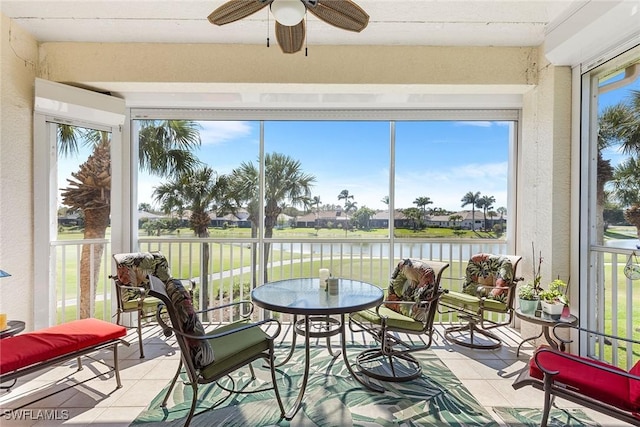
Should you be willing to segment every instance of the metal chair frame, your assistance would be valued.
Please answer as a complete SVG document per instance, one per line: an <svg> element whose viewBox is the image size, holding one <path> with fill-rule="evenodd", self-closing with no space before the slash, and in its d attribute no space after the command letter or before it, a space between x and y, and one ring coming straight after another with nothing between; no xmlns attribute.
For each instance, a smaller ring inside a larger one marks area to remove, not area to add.
<svg viewBox="0 0 640 427"><path fill-rule="evenodd" d="M356 365L361 373L380 381L397 382L409 381L419 377L422 372L421 364L411 353L427 349L431 346L433 339L435 315L440 297L445 291L440 286L440 279L444 270L449 267L449 263L425 260L419 260L431 267L435 274L435 282L431 291L420 303L427 314L424 321L420 321L404 316L402 320L421 325L419 328L413 329L395 327L389 324L387 315L381 314L381 309L387 303L415 306L417 303L413 301L384 301L374 309L368 310L370 312L374 311L379 320L380 324L371 324L356 313L352 314L349 319L349 327L352 332L367 332L379 343L381 347L365 350L356 357ZM409 343L399 338L398 333L420 336L423 344ZM426 341L421 337L426 337Z"/></svg>
<svg viewBox="0 0 640 427"><path fill-rule="evenodd" d="M563 358L566 363L573 363L575 367L594 368L604 373L627 378L629 382L634 381L640 384L640 376L618 369L611 365L606 365L593 359L578 356L545 346L540 346L532 357L538 368L543 374L543 380L531 376L528 362L512 385L516 390L529 385L544 392L544 405L541 426L546 427L548 422L550 410L554 403L555 397L559 397L597 411L635 426L640 426L640 418L629 409L614 406L583 393L577 388L559 381L555 381L555 376L561 373L557 367L541 363L538 359L538 354L542 352L551 352ZM592 338L611 340L616 340L622 343L627 343L629 349L634 345L640 345L640 341L611 335L571 325L558 324L552 329L557 340L565 344L572 342L557 335L556 328L571 328L587 334Z"/></svg>
<svg viewBox="0 0 640 427"><path fill-rule="evenodd" d="M510 260L513 267L513 281L507 285L507 294L504 310L498 310L485 306L486 297L482 296L487 287L483 285L478 285L477 310L467 307L462 300L458 303L455 302L456 295L462 295L462 292L449 291L447 301L440 300L438 307L438 313L443 314L455 313L464 323L460 325L456 325L445 328L445 337L450 341L462 346L475 349L498 349L502 344L501 339L489 330L511 324L515 313L516 284L524 278L516 276L517 267L523 257L514 255L506 255ZM501 321L495 321L486 317L492 314L503 314L507 317ZM466 331L468 332L469 341L453 334ZM483 336L489 340L482 342L475 339L476 334ZM447 278L455 280L465 280L458 278Z"/></svg>
<svg viewBox="0 0 640 427"><path fill-rule="evenodd" d="M199 384L215 383L229 394L220 399L205 411L213 409L228 399L232 393L244 394L262 392L266 390L273 390L282 416L284 417L285 411L278 388L275 373L276 364L274 350L274 342L281 330L281 324L275 319L267 319L256 322L248 322L233 329L216 333L215 329L201 336L189 334L185 332L166 290L165 285L161 280L154 276L149 276L150 287L149 294L162 302L158 307L156 317L163 330L165 336L169 337L173 334L179 346L181 354L180 363L163 400L161 406L166 407L170 395L184 366L188 380L186 384L192 387L192 400L189 412L184 427L188 426L195 415ZM207 368L197 369L190 355L190 348L188 340L207 340L215 351L216 339L237 333L237 339L242 340L244 331L253 328L269 324L276 324L276 331L269 335L265 333L269 348L245 358L238 357L233 364L212 377L206 378L201 375L201 371ZM261 358L266 361L270 369L272 383L270 387L262 387L253 390L235 389L235 384L229 374L248 365L252 380L256 377L251 363ZM248 310L241 310L241 317L248 320L253 312L253 303L249 301L239 301L195 312L199 314L207 313L215 310L226 309L236 306L248 307ZM232 385L229 389L217 381L228 376ZM168 315L171 326L164 322Z"/></svg>
<svg viewBox="0 0 640 427"><path fill-rule="evenodd" d="M122 315L126 313L137 313L136 328L138 339L140 358L145 358L143 344L143 340L142 327L145 320L151 319L156 317L156 308L159 301L155 298L148 296L148 291L145 287L131 286L122 284L116 276L110 275L109 278L114 279L117 299L116 318L116 324L127 327L131 326L121 324ZM123 290L131 290L137 293L137 305L133 308L125 308L121 297ZM195 282L189 279L175 279L190 285L190 291L192 296L196 286Z"/></svg>

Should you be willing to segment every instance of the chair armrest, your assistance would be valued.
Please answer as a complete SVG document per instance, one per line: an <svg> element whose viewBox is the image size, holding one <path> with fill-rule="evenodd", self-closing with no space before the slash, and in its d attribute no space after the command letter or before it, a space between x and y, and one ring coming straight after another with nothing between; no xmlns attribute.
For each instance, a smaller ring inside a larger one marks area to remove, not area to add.
<svg viewBox="0 0 640 427"><path fill-rule="evenodd" d="M553 349L549 347L540 347L534 354L534 360L538 368L545 374L552 375L556 375L560 373L560 371L550 369L550 367L544 367L542 362L539 360L540 354L548 353L552 353L556 356L586 366L596 369L636 380L640 380L640 376L634 375L624 370L615 368L613 365L610 367L599 363L593 362L585 358L576 356L572 354Z"/></svg>
<svg viewBox="0 0 640 427"><path fill-rule="evenodd" d="M156 314L157 321L163 330L163 334L169 338L174 332L188 338L197 339L206 339L220 337L242 330L248 329L248 328L262 325L268 323L277 323L277 328L276 333L272 335L267 334L272 340L279 335L281 330L281 325L279 321L272 318L257 322L223 333L217 334L193 335L182 332L171 326L167 325L161 315L162 310L164 306L164 303L159 303L157 307ZM250 303L250 301L239 301L239 302L227 304L226 305L196 312L194 313L199 313L206 312L225 307L237 305L245 303ZM253 310L253 305L251 305L251 306Z"/></svg>
<svg viewBox="0 0 640 427"><path fill-rule="evenodd" d="M120 287L120 289L131 290L141 293L146 294L147 290L146 288L142 287L133 286L125 285L115 285Z"/></svg>
<svg viewBox="0 0 640 427"><path fill-rule="evenodd" d="M125 285L120 282L117 275L109 275L108 278L114 280L114 283L116 287L122 290L131 290L137 292L146 294L148 290L147 288L139 286L135 286Z"/></svg>
<svg viewBox="0 0 640 427"><path fill-rule="evenodd" d="M556 324L553 328L553 333L556 339L560 342L567 344L573 342L573 340L560 337L556 331L556 328L565 329L569 328L574 329L578 331L587 333L591 335L596 335L605 338L621 341L633 344L639 344L640 346L640 341L628 338L607 334L606 333L583 328L577 325L573 325L560 323L561 324Z"/></svg>
<svg viewBox="0 0 640 427"><path fill-rule="evenodd" d="M188 334L167 325L163 321L163 330L166 326L165 335L169 337L172 332L179 335L190 339L199 340L206 340L219 338L237 333L242 331L261 326L268 323L274 323L278 326L274 334L266 334L271 340L276 338L280 334L281 328L280 322L275 319L272 318L244 325L234 329L219 333L213 333L202 335L196 335ZM169 335L166 335L168 331Z"/></svg>
<svg viewBox="0 0 640 427"><path fill-rule="evenodd" d="M375 309L376 313L379 317L389 317L379 313L379 308L384 305L388 303L388 304L409 305L424 305L429 304L435 301L438 301L440 297L443 293L448 293L448 290L440 288L433 296L427 299L416 301L391 300L385 300L380 303Z"/></svg>

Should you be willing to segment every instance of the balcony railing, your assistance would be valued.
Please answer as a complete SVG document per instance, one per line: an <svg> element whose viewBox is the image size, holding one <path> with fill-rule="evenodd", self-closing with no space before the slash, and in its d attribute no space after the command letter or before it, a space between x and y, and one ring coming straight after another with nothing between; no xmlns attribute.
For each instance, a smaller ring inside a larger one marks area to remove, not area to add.
<svg viewBox="0 0 640 427"><path fill-rule="evenodd" d="M209 306L227 303L235 299L249 298L251 289L268 281L299 277L316 277L320 268L329 268L334 276L366 281L385 288L390 275L398 260L410 257L443 261L450 263L441 283L444 288L458 290L470 255L481 252L507 254L507 245L505 241L490 239L431 239L418 241L410 239L343 239L339 240L301 239L275 239L264 243L254 239L213 238L204 239L188 238L148 238L139 238L140 251L160 251L168 258L173 277L193 279L197 284L196 294L199 307L203 306L206 291ZM640 333L637 329L639 312L633 309L640 303L640 292L634 282L624 276L623 268L631 251L597 246L591 253L592 267L587 308L581 311L581 325L617 336L639 339ZM97 280L91 285L96 295L94 302L95 317L110 320L116 311L111 299L113 282L107 277L116 272L106 240L76 240L54 242L57 292L58 322L68 321L78 317L80 256L82 245L106 245L99 265L91 265L92 270L98 270ZM617 341L601 341L589 343L587 351L598 359L611 361L620 367L630 367L640 352L640 348L627 348ZM437 322L448 322L455 320L447 315L438 315ZM257 249L260 244L268 245L268 257ZM222 322L235 319L211 319Z"/></svg>
<svg viewBox="0 0 640 427"><path fill-rule="evenodd" d="M392 270L400 259L411 257L449 262L450 266L442 282L443 288L458 289L467 261L471 254L481 252L505 254L507 246L505 242L493 239L459 239L455 240L435 239L416 241L411 239L395 240L392 246L387 239L350 239L334 240L304 239L270 240L266 263L261 262L258 239L140 238L139 243L140 251L160 251L168 258L173 277L190 278L198 285L197 295L201 306L204 296L201 291L206 288L210 305L226 303L235 298L248 298L251 289L267 281L299 277L316 277L320 268L329 268L334 276L362 280L385 288ZM99 269L98 279L90 285L95 291L95 316L109 320L114 314L111 302L111 282L108 275L116 273L107 240L67 240L54 242L56 271L58 319L61 323L78 317L80 262L82 244L94 248L104 243L105 249L99 265L91 265L92 270ZM209 261L204 264L205 256Z"/></svg>

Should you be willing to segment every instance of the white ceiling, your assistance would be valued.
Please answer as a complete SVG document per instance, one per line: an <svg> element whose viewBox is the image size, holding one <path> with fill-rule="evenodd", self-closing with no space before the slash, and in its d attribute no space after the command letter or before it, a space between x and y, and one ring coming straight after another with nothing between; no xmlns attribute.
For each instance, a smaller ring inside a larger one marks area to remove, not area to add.
<svg viewBox="0 0 640 427"><path fill-rule="evenodd" d="M583 0L356 0L358 4L370 15L369 25L360 33L354 33L333 27L308 14L307 42L310 47L314 45L377 45L488 46L537 46L543 43L547 31L590 1ZM209 23L206 17L226 0L61 0L0 0L0 11L43 42L71 41L76 42L145 42L266 44L267 33L275 40L273 32L274 21L267 22L269 12L266 8L242 20L219 27Z"/></svg>
<svg viewBox="0 0 640 427"><path fill-rule="evenodd" d="M544 45L547 57L553 64L564 65L576 64L580 58L592 56L607 45L612 31L640 40L640 0L355 0L370 16L369 25L359 34L336 28L307 14L307 43L310 49L315 45L529 46ZM0 11L41 42L132 42L167 43L266 44L267 35L275 47L274 22L266 8L242 20L220 27L210 24L206 17L227 0L0 0ZM391 85L367 85L333 86L268 84L262 85L172 83L167 85L121 82L91 82L87 87L110 92L127 100L128 106L162 106L169 99L172 106L213 106L211 94L233 92L239 99L237 106L267 105L266 99L278 98L275 107L298 107L322 105L320 90L335 105L364 108L408 106L429 108L434 106L463 107L488 106L513 108L521 102L520 87L511 87L509 93L502 93L493 85L486 94L476 87L459 89L441 87L412 85L406 93ZM302 92L308 94L310 101L300 102ZM221 102L226 108L230 105L226 95Z"/></svg>

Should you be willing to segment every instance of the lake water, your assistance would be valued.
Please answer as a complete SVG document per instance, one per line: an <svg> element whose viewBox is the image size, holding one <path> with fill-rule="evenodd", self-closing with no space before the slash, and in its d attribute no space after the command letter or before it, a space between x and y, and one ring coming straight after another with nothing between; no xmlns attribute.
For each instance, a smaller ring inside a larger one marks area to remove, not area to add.
<svg viewBox="0 0 640 427"><path fill-rule="evenodd" d="M474 254L482 252L496 254L504 254L506 250L505 242L497 243L462 244L450 243L432 243L422 242L420 243L395 243L394 257L398 258L405 257L420 257L430 259L457 260L468 260ZM390 254L390 243L370 243L295 243L292 248L289 244L283 244L282 251L301 252L325 257L333 254L334 257L339 254L355 256L361 256L380 258L388 258Z"/></svg>

